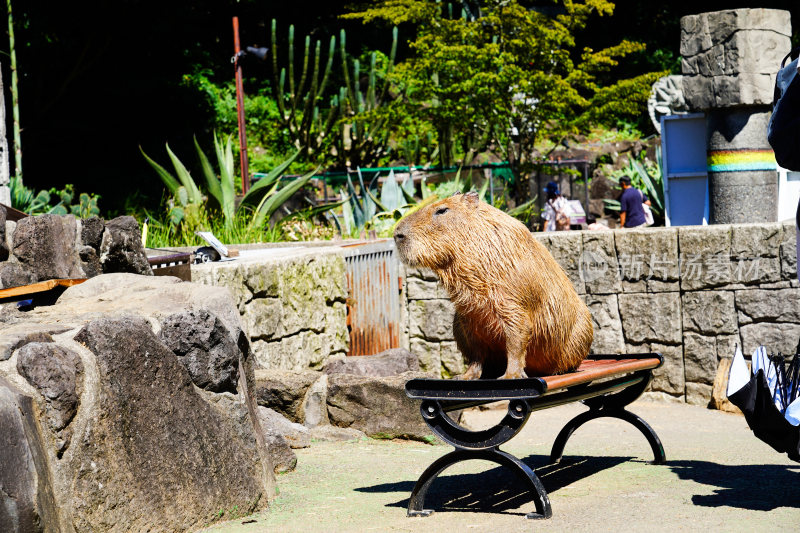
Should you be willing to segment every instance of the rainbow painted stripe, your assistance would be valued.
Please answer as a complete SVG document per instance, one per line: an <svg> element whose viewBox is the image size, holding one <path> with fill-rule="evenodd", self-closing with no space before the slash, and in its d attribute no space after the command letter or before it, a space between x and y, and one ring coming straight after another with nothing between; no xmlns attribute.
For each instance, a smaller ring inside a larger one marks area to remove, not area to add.
<svg viewBox="0 0 800 533"><path fill-rule="evenodd" d="M728 150L708 151L707 156L707 170L710 172L727 172L748 171L777 170L777 165L773 151L768 149L743 149L739 150Z"/></svg>

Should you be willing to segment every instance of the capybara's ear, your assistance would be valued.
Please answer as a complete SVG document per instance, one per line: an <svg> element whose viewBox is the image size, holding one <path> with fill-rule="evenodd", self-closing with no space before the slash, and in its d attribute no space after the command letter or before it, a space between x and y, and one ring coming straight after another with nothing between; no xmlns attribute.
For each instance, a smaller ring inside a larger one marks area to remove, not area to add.
<svg viewBox="0 0 800 533"><path fill-rule="evenodd" d="M463 200L473 206L477 206L480 202L480 198L477 192L471 191L463 195Z"/></svg>
<svg viewBox="0 0 800 533"><path fill-rule="evenodd" d="M457 196L462 195L462 192L458 191L456 192L455 192L450 196L453 197Z"/></svg>

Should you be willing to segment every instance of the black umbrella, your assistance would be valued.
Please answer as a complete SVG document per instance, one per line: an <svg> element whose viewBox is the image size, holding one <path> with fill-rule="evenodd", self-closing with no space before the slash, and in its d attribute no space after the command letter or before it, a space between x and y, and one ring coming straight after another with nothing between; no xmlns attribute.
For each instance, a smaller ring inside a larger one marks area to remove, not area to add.
<svg viewBox="0 0 800 533"><path fill-rule="evenodd" d="M751 369L748 369L741 351L738 347L731 366L727 392L728 400L741 409L750 428L756 436L779 452L786 453L792 460L800 462L800 372L800 357L794 356L789 362L780 354L773 356L767 354L766 349L762 346L753 353Z"/></svg>

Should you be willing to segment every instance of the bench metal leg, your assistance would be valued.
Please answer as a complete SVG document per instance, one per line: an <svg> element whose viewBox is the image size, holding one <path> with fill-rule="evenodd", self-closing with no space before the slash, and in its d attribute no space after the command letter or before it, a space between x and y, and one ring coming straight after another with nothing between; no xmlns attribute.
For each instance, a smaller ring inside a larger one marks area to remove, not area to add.
<svg viewBox="0 0 800 533"><path fill-rule="evenodd" d="M427 468L420 477L413 490L410 498L407 516L429 516L434 510L424 509L424 501L429 487L439 474L447 468L461 461L476 459L491 461L510 469L526 482L534 496L536 512L527 514L525 518L534 519L546 519L552 516L551 505L547 494L541 482L532 469L511 454L493 448L481 450L471 450L457 449L438 459Z"/></svg>
<svg viewBox="0 0 800 533"><path fill-rule="evenodd" d="M612 417L621 419L629 422L642 432L650 445L654 455L654 464L663 464L666 460L665 453L661 441L651 426L638 416L623 409L591 409L588 411L580 414L568 422L557 436L551 452L550 463L554 464L560 462L566 444L569 438L578 427L591 420L603 417Z"/></svg>
<svg viewBox="0 0 800 533"><path fill-rule="evenodd" d="M650 445L654 455L653 464L662 464L666 462L665 453L661 441L650 425L637 415L626 410L625 407L637 399L644 391L652 380L652 376L648 371L647 378L639 383L625 389L618 393L583 400L584 405L589 406L590 410L577 416L567 423L556 438L551 452L550 463L554 464L560 462L567 441L574 431L583 424L591 420L602 417L612 417L622 419L634 425L645 437Z"/></svg>

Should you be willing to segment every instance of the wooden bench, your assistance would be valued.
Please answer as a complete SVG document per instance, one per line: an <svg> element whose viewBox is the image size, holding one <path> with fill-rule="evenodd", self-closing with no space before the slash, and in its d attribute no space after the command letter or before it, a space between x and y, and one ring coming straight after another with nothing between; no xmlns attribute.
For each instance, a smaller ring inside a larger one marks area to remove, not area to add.
<svg viewBox="0 0 800 533"><path fill-rule="evenodd" d="M87 278L81 278L77 279L52 279L32 284L4 289L0 289L0 301L13 298L19 298L35 294L47 292L59 287L66 288L85 282Z"/></svg>
<svg viewBox="0 0 800 533"><path fill-rule="evenodd" d="M532 489L536 511L525 516L532 519L550 518L552 514L549 498L540 480L530 467L517 458L498 448L520 431L533 411L579 401L590 409L570 420L559 433L552 447L550 463L560 462L567 441L573 432L585 422L602 417L615 417L629 422L642 432L651 446L656 464L666 462L663 446L655 432L645 421L624 408L642 394L652 379L652 370L664 364L662 355L655 354L591 355L576 371L566 374L532 378L505 380L471 380L413 379L406 383L406 393L410 398L423 400L420 408L423 419L438 438L453 446L455 450L438 459L423 472L412 491L408 507L408 516L429 516L433 510L424 509L425 496L431 484L442 471L458 462L475 459L488 460L509 468L519 475ZM486 430L472 431L457 424L445 413L508 399L507 415L496 425Z"/></svg>

